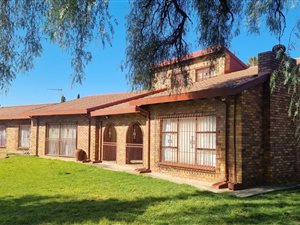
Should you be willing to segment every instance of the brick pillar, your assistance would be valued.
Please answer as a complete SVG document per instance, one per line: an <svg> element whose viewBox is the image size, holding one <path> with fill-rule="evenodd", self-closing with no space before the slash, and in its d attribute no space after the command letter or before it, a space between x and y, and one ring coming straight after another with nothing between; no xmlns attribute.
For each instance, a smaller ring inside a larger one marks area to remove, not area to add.
<svg viewBox="0 0 300 225"><path fill-rule="evenodd" d="M279 183L284 183L293 181L297 181L297 152L300 151L296 143L295 135L295 127L292 120L288 115L288 110L290 99L287 88L283 83L284 75L279 73L276 79L276 90L271 93L270 91L269 82L264 84L263 101L263 136L264 182L268 184ZM278 45L273 47L272 51L261 53L258 56L258 73L271 73L275 70L278 69L280 61L276 57L276 52L281 49L285 51L285 47L281 45ZM290 59L291 63L295 63L295 59Z"/></svg>

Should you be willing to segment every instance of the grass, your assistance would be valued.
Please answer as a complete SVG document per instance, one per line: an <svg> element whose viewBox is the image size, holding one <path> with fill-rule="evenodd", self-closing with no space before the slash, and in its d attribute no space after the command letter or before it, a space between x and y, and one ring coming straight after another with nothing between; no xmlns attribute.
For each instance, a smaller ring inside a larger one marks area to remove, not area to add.
<svg viewBox="0 0 300 225"><path fill-rule="evenodd" d="M152 178L124 173L114 172L83 164L23 156L15 156L10 159L0 159L0 224L7 225L30 224L30 225L47 224L187 224L300 224L300 191L298 190L268 194L246 199L240 199L227 194L214 194L209 192L201 191L186 185L180 185Z"/></svg>

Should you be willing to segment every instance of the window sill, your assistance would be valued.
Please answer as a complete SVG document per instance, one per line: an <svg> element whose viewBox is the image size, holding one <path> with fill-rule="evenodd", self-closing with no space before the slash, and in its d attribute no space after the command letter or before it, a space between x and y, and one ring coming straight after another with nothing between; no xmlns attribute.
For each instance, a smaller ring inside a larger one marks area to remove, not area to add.
<svg viewBox="0 0 300 225"><path fill-rule="evenodd" d="M45 154L45 156L54 157L68 158L76 158L73 156L69 156L57 155Z"/></svg>
<svg viewBox="0 0 300 225"><path fill-rule="evenodd" d="M19 146L17 150L21 150L19 151L24 150L29 150L29 148L20 147Z"/></svg>
<svg viewBox="0 0 300 225"><path fill-rule="evenodd" d="M170 167L172 167L182 169L186 169L196 171L200 171L214 173L216 172L216 168L211 166L192 165L172 163L165 162L161 162L160 161L159 166Z"/></svg>

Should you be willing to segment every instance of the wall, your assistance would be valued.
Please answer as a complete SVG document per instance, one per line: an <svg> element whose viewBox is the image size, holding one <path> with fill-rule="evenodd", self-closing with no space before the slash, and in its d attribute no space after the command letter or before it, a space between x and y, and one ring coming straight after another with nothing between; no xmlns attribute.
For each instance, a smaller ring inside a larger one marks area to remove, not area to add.
<svg viewBox="0 0 300 225"><path fill-rule="evenodd" d="M30 125L31 121L29 119L27 120L16 120L0 121L0 125L4 125L6 128L6 147L4 148L0 148L1 153L2 152L6 152L21 153L24 151L19 149L18 148L19 130L19 126L22 125ZM30 145L29 151L31 152L34 146ZM31 138L32 140L33 133L32 129L31 132Z"/></svg>
<svg viewBox="0 0 300 225"><path fill-rule="evenodd" d="M116 130L117 136L117 138L116 163L120 165L125 165L126 163L126 136L128 128L130 125L136 122L139 123L143 133L143 167L147 167L147 153L148 145L147 138L148 136L146 126L146 117L140 114L124 114L122 115L114 115L106 117L97 117L98 124L102 123L102 132L99 130L99 138L101 138L102 140L98 142L100 143L99 144L103 143L103 136L104 131L106 126L110 124L113 124ZM93 160L97 160L100 158L95 158L95 154L94 153ZM99 124L99 128L100 130L101 128ZM100 137L101 133L102 133L102 137Z"/></svg>
<svg viewBox="0 0 300 225"><path fill-rule="evenodd" d="M177 74L181 73L180 69L176 68L173 67L175 66L169 66L165 68L163 68L160 72L156 74L153 82L154 86L154 89L169 88L171 87L171 78L172 74ZM190 63L190 65L186 67L187 72L188 70L189 76L189 84L196 82L196 70L200 68L206 67L211 65L211 61L206 58L201 58L193 59ZM214 62L217 66L216 75L224 74L225 68L225 57L221 57Z"/></svg>
<svg viewBox="0 0 300 225"><path fill-rule="evenodd" d="M67 116L63 115L61 116L54 116L40 117L39 120L39 135L38 142L36 144L36 138L32 138L31 141L32 150L32 154L35 154L36 148L37 145L38 144L38 154L40 156L45 156L46 142L46 128L47 124L52 123L61 123L72 122L77 123L77 148L82 149L88 154L89 142L89 120L87 116L83 115L79 115L77 116L73 115ZM94 146L95 139L94 139L91 134L90 147L90 153L91 157L94 154L92 146ZM37 123L37 119L34 119L32 123L32 130L36 135ZM95 122L92 118L91 123L91 127L92 133L95 126Z"/></svg>
<svg viewBox="0 0 300 225"><path fill-rule="evenodd" d="M241 105L241 122L242 128L241 132L242 148L242 181L243 187L249 187L261 185L265 183L264 178L265 174L264 147L263 124L263 108L264 104L263 99L263 85L257 85L259 86L244 91L240 97Z"/></svg>
<svg viewBox="0 0 300 225"><path fill-rule="evenodd" d="M149 106L149 109L151 113L151 170L157 172L161 172L188 178L198 179L204 181L215 183L226 179L225 175L225 171L226 167L225 162L226 153L225 150L226 146L225 139L225 131L226 133L225 125L226 105L219 100L213 99L207 100L199 100L183 102L179 102L164 104L160 104ZM189 169L167 166L160 165L160 145L161 141L160 128L160 117L166 115L194 114L192 113L207 113L217 115L217 163L215 172L199 170Z"/></svg>

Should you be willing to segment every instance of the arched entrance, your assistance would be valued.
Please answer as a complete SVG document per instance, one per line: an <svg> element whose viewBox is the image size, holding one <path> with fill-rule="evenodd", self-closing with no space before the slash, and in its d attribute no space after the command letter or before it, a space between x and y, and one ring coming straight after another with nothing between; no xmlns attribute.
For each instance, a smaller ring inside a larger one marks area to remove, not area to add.
<svg viewBox="0 0 300 225"><path fill-rule="evenodd" d="M116 144L117 136L115 127L111 124L107 126L106 125L103 135L103 160L106 161L116 161Z"/></svg>
<svg viewBox="0 0 300 225"><path fill-rule="evenodd" d="M134 123L128 128L126 138L126 163L129 164L138 163L142 163L143 157L143 134L139 124L138 123Z"/></svg>

